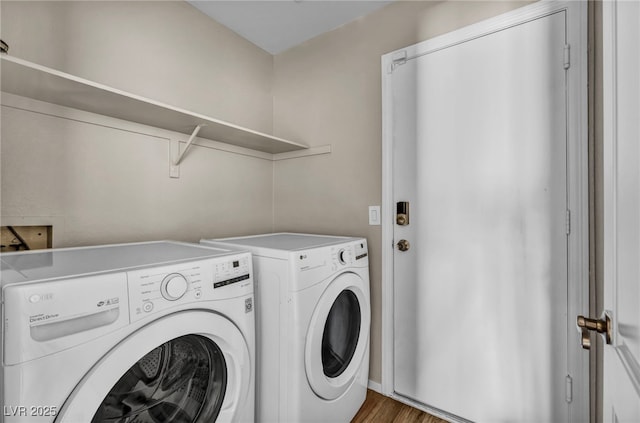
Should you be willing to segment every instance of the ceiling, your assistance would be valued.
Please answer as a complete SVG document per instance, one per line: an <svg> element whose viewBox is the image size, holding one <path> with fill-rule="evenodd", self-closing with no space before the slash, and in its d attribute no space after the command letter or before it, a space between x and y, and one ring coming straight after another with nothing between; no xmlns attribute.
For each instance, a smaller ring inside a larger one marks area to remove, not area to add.
<svg viewBox="0 0 640 423"><path fill-rule="evenodd" d="M266 51L275 55L323 33L330 31L386 5L392 1L378 0L263 0L259 1L243 0L188 0L189 3L215 20Z"/></svg>

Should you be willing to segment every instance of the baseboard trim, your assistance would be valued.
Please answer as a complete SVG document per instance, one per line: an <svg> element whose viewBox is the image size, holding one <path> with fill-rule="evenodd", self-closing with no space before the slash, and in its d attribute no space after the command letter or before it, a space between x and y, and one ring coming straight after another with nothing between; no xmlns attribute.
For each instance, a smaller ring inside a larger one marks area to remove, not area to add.
<svg viewBox="0 0 640 423"><path fill-rule="evenodd" d="M378 393L382 394L382 387L380 383L373 381L369 379L368 382L368 388Z"/></svg>

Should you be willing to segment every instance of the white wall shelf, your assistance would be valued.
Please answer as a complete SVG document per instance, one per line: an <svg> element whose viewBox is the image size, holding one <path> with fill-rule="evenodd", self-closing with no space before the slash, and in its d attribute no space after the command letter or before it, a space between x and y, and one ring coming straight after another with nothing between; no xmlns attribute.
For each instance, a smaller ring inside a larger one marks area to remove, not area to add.
<svg viewBox="0 0 640 423"><path fill-rule="evenodd" d="M3 54L1 58L1 90L5 92L45 102L151 126L185 134L191 134L195 128L201 125L198 137L275 155L283 153L297 152L296 157L307 155L304 150L310 150L308 155L319 154L304 144L283 139L210 117L178 108L81 78L56 70Z"/></svg>

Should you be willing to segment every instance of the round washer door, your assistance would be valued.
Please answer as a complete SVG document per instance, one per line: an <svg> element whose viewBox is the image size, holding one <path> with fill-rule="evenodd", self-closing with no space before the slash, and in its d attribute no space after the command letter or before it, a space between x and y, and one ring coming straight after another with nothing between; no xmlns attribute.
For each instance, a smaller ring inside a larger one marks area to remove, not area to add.
<svg viewBox="0 0 640 423"><path fill-rule="evenodd" d="M62 408L56 420L61 423L118 421L125 422L174 422L178 423L207 422L230 422L249 394L251 371L249 349L239 329L227 319L217 314L201 311L186 311L156 320L131 334L117 345L98 362L76 387Z"/></svg>
<svg viewBox="0 0 640 423"><path fill-rule="evenodd" d="M368 347L370 324L370 305L367 290L362 279L355 273L348 272L341 274L332 281L319 299L310 322L305 349L305 365L307 377L311 387L318 396L327 400L335 399L344 393L352 383L358 372Z"/></svg>

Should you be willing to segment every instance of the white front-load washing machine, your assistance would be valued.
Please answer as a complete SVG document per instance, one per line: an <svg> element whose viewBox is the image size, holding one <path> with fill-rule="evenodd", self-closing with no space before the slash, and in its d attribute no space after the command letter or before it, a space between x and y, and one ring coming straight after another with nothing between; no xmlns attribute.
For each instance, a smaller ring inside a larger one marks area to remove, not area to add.
<svg viewBox="0 0 640 423"><path fill-rule="evenodd" d="M201 240L205 244L219 247L244 249L252 252L255 273L257 357L256 368L256 414L258 422L349 422L365 400L369 367L370 297L367 243L365 239L288 233L273 234L217 240Z"/></svg>
<svg viewBox="0 0 640 423"><path fill-rule="evenodd" d="M5 422L48 422L71 423L107 422L165 423L170 422L254 422L255 319L253 309L253 273L250 253L236 252L177 242L156 242L22 252L1 254L2 312L2 415Z"/></svg>

